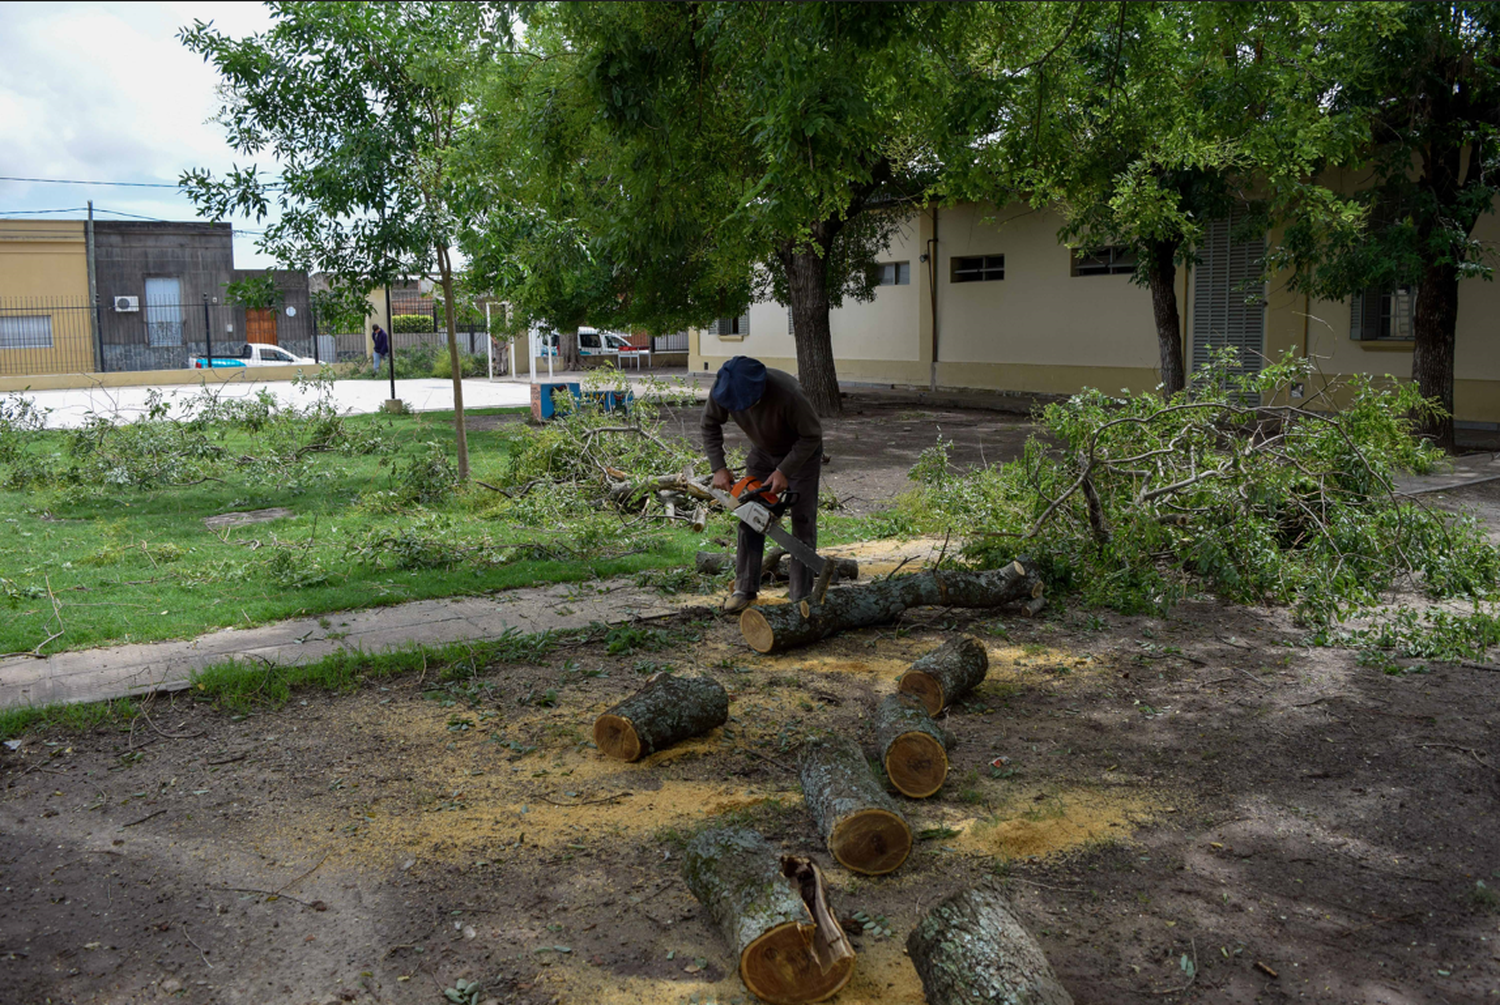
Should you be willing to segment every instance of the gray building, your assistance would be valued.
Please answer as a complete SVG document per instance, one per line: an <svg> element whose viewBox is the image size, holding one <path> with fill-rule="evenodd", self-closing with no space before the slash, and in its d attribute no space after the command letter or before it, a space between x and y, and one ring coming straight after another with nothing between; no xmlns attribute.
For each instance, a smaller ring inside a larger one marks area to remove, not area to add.
<svg viewBox="0 0 1500 1005"><path fill-rule="evenodd" d="M229 283L267 274L261 270L235 270L230 223L103 221L95 223L95 280L99 303L99 337L105 371L180 369L190 357L207 353L210 343L218 353L248 341L278 344L299 355L314 355L313 324L306 273L283 270L272 271L281 302L268 310L249 310L228 302L225 289Z"/></svg>

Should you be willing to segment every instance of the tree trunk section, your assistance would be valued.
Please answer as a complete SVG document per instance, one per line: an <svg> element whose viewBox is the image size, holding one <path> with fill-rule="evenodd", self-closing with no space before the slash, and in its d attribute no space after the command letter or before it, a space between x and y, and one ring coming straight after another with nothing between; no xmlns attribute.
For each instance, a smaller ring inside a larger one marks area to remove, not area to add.
<svg viewBox="0 0 1500 1005"><path fill-rule="evenodd" d="M945 780L949 765L946 752L950 738L932 720L925 705L915 698L904 695L891 695L883 701L876 713L876 736L885 772L894 787L909 798L925 798L937 792Z"/></svg>
<svg viewBox="0 0 1500 1005"><path fill-rule="evenodd" d="M840 631L891 623L909 608L924 606L950 606L970 608L987 608L1042 599L1043 585L1017 561L1001 569L979 572L941 570L846 587L828 592L822 604L814 607L808 602L747 608L741 616L740 629L748 644L761 653L774 653L808 644Z"/></svg>
<svg viewBox="0 0 1500 1005"><path fill-rule="evenodd" d="M454 299L452 267L447 248L440 244L437 248L441 284L444 292L446 311L447 344L452 368L452 378L454 402L454 421L457 477L462 484L469 480L469 464L462 390L462 373L456 341L456 318L457 306Z"/></svg>
<svg viewBox="0 0 1500 1005"><path fill-rule="evenodd" d="M936 715L975 688L986 676L988 669L988 656L985 647L974 638L966 636L948 642L919 658L898 683L898 691L920 700L930 715Z"/></svg>
<svg viewBox="0 0 1500 1005"><path fill-rule="evenodd" d="M819 417L841 416L842 407L831 343L829 281L827 265L827 254L838 226L822 220L813 226L813 240L783 246L778 256L786 272L798 365L797 379Z"/></svg>
<svg viewBox="0 0 1500 1005"><path fill-rule="evenodd" d="M734 569L734 555L727 553L698 551L695 556L694 570L701 574L714 575Z"/></svg>
<svg viewBox="0 0 1500 1005"><path fill-rule="evenodd" d="M666 672L651 677L640 691L609 709L597 718L594 727L594 741L600 752L624 761L634 761L688 738L703 734L725 724L728 716L728 697L723 687L709 677L679 678Z"/></svg>
<svg viewBox="0 0 1500 1005"><path fill-rule="evenodd" d="M1061 984L1037 942L1015 917L1001 896L988 891L967 890L951 896L934 907L908 936L907 951L922 981L927 1005L978 1005L982 1003L1013 1003L1017 1005L1072 1005L1073 999Z"/></svg>
<svg viewBox="0 0 1500 1005"><path fill-rule="evenodd" d="M907 858L912 846L912 833L901 812L872 772L859 745L850 737L834 737L809 741L803 749L798 771L807 807L835 859L854 872L879 876L896 870Z"/></svg>
<svg viewBox="0 0 1500 1005"><path fill-rule="evenodd" d="M707 909L737 957L741 979L754 995L775 1005L822 1001L842 990L852 975L856 955L828 905L822 876L816 865L806 858L781 856L762 836L744 828L726 828L701 832L687 847L682 872L689 889Z"/></svg>
<svg viewBox="0 0 1500 1005"><path fill-rule="evenodd" d="M1417 290L1413 323L1414 342L1412 364L1412 377L1424 397L1436 400L1446 415L1423 419L1420 432L1432 437L1438 446L1451 450L1455 445L1453 424L1455 341L1458 306L1458 275L1455 267L1448 263L1434 263L1425 268Z"/></svg>
<svg viewBox="0 0 1500 1005"><path fill-rule="evenodd" d="M1161 370L1162 391L1167 397L1184 389L1186 382L1181 325L1175 283L1176 272L1175 257L1179 242L1157 241L1151 243L1147 265L1148 283L1151 295L1154 322L1157 330Z"/></svg>

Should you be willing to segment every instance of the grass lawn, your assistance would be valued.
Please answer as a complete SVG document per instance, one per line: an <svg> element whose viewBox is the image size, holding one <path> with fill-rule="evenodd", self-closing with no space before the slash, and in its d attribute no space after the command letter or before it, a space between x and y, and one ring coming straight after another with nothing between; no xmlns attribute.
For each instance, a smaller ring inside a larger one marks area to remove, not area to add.
<svg viewBox="0 0 1500 1005"><path fill-rule="evenodd" d="M705 534L579 502L579 495L543 487L512 499L479 484L504 484L513 455L547 441L509 409L468 410L471 481L468 487L452 489L452 413L333 418L283 412L255 413L254 406L229 406L203 423L157 421L76 431L15 431L0 448L0 653L59 650L190 637L221 627L258 625L297 616L677 567L690 571L694 551L733 536L732 517L716 514ZM291 514L268 522L211 529L204 519L222 514L284 507ZM865 522L828 514L822 522L827 544L869 535Z"/></svg>
<svg viewBox="0 0 1500 1005"><path fill-rule="evenodd" d="M267 457L267 433L217 427L209 439L231 456L247 458L207 480L179 476L162 485L34 484L0 491L0 653L29 651L56 633L43 651L188 637L226 625L250 626L295 616L545 583L572 581L689 563L703 536L646 523L627 529L614 514L548 512L545 498L523 511L501 495L475 484L420 503L409 496L434 454L452 458L452 413L343 418L350 434L375 443L370 452L310 452L297 461ZM499 482L515 442L527 427L495 410L473 410L468 438L473 482ZM61 464L79 454L75 433L44 431L25 434L25 452ZM293 515L271 521L212 531L203 519L220 514L280 507ZM136 441L108 444L114 451L146 450ZM84 472L110 472L108 458Z"/></svg>

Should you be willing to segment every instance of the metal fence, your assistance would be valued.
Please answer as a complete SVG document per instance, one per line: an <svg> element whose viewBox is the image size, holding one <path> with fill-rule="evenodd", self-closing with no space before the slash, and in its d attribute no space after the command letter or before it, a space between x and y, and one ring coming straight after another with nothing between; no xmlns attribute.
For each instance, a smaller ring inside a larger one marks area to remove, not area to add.
<svg viewBox="0 0 1500 1005"><path fill-rule="evenodd" d="M160 303L130 296L93 304L86 298L0 298L0 376L186 369L196 356L239 356L246 342L273 344L294 355L326 363L335 349L327 338L317 339L316 321L309 312L281 309L252 310L221 303Z"/></svg>
<svg viewBox="0 0 1500 1005"><path fill-rule="evenodd" d="M96 372L99 368L98 344L95 335L96 307L85 297L66 299L0 298L0 376L26 376L43 374Z"/></svg>

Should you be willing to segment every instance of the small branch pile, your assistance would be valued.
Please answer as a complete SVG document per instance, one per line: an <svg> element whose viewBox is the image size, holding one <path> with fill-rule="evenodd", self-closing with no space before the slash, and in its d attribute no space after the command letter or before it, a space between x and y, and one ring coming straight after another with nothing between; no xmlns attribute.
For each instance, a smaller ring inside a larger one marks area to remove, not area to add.
<svg viewBox="0 0 1500 1005"><path fill-rule="evenodd" d="M961 476L949 472L943 445L928 452L912 473L923 486L909 505L937 526L974 525L983 529L965 551L982 565L1015 552L1019 538L1052 590L1077 589L1087 602L1131 612L1165 609L1196 585L1237 601L1293 603L1306 622L1327 625L1352 609L1378 602L1380 592L1410 578L1436 596L1484 596L1495 590L1500 560L1471 523L1429 511L1394 490L1397 472L1430 470L1439 454L1413 435L1412 417L1430 408L1411 385L1382 386L1360 379L1292 405L1289 390L1308 381L1307 362L1288 358L1250 378L1233 374L1233 357L1227 354L1199 373L1190 391L1167 400L1153 393L1120 398L1089 390L1043 411L1047 440L1033 439L1017 462Z"/></svg>

